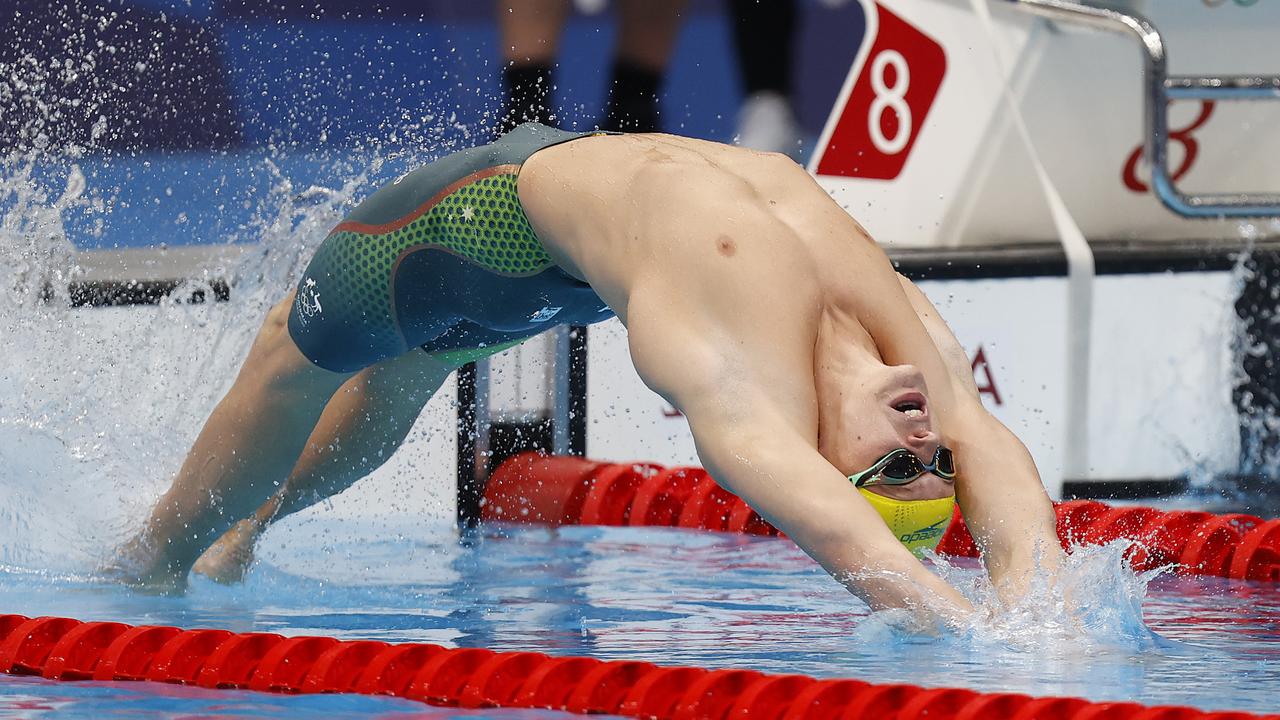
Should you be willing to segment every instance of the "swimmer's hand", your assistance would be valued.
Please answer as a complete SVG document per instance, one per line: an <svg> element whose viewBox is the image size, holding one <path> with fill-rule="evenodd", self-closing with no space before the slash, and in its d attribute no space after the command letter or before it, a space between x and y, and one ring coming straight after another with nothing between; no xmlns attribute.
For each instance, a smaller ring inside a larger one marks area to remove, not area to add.
<svg viewBox="0 0 1280 720"><path fill-rule="evenodd" d="M919 560L908 552L905 558L895 555L880 561L868 562L861 568L832 574L852 592L866 601L873 611L905 611L905 615L895 612L901 617L911 618L906 628L917 634L939 634L946 629L957 630L968 626L975 611L973 604L956 589L923 567Z"/></svg>

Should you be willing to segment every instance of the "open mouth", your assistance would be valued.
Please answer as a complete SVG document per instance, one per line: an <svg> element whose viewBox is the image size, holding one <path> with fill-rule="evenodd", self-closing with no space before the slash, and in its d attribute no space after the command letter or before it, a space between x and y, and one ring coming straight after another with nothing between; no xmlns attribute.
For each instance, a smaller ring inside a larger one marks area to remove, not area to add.
<svg viewBox="0 0 1280 720"><path fill-rule="evenodd" d="M926 399L922 394L913 392L902 396L896 399L892 404L893 409L901 413L909 419L918 419L926 416Z"/></svg>

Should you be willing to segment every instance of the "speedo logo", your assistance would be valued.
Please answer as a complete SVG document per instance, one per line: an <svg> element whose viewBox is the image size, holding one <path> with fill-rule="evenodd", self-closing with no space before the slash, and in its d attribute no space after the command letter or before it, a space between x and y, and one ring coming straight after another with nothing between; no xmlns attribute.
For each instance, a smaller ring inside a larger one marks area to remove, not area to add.
<svg viewBox="0 0 1280 720"><path fill-rule="evenodd" d="M900 541L905 544L932 540L941 536L945 531L945 525L949 523L950 518L948 517L931 525L900 536Z"/></svg>

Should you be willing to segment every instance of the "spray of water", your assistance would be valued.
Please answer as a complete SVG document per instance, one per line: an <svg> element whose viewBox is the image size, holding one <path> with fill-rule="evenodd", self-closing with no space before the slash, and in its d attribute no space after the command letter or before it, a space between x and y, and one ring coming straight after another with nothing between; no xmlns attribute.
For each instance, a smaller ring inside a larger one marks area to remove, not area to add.
<svg viewBox="0 0 1280 720"><path fill-rule="evenodd" d="M0 381L0 454L5 468L0 501L0 562L47 567L88 563L118 539L171 476L204 417L232 379L267 308L278 299L300 273L314 245L321 240L366 180L361 172L337 188L296 187L267 160L274 181L249 235L257 240L229 267L202 267L156 307L144 309L77 309L68 302L69 283L79 275L75 253L59 218L88 191L75 165L66 166L67 190L54 198L30 181L31 162L6 165L0 178L4 214L0 240L4 304L0 308L0 327L9 349ZM212 278L226 278L234 289L229 303L189 303L193 295L213 298Z"/></svg>
<svg viewBox="0 0 1280 720"><path fill-rule="evenodd" d="M1134 652L1145 650L1163 642L1143 622L1142 607L1149 583L1164 572L1163 568L1136 574L1123 558L1130 543L1118 540L1107 545L1075 547L1055 573L1043 570L1034 573L1025 592L1012 600L998 592L985 571L935 555L930 558L936 572L958 589L974 604L975 612L962 620L922 626L919 613L906 610L891 610L874 613L860 623L855 634L861 642L905 642L924 634L940 636L942 642L955 643L1004 655L1026 655L1042 659L1079 657L1081 653Z"/></svg>
<svg viewBox="0 0 1280 720"><path fill-rule="evenodd" d="M178 288L155 307L122 309L75 307L73 288L85 276L69 227L89 228L91 233L110 227L115 209L156 201L127 185L95 185L86 166L128 165L144 175L154 154L142 158L128 141L137 128L126 122L117 128L107 120L113 96L144 80L150 43L119 12L89 19L72 2L64 12L65 28L39 28L50 36L52 62L26 57L0 65L0 105L9 109L0 135L0 339L5 347L0 370L0 563L65 572L95 566L134 527L170 479L210 409L231 382L267 309L294 284L314 249L380 170L383 158L398 155L374 139L348 151L347 160L323 159L331 185L296 184L286 167L306 151L284 145L240 155L201 170L210 186L227 185L224 173L260 179L252 194L252 220L205 239L243 250L236 259L211 261L181 280ZM429 118L399 127L396 142L441 153L440 125ZM137 77L103 77L95 72L99 57L138 53ZM129 48L94 42L94 34L114 28L133 40ZM212 298L214 281L226 281L232 288L230 302L191 302L192 297ZM85 133L76 132L74 118L97 118Z"/></svg>
<svg viewBox="0 0 1280 720"><path fill-rule="evenodd" d="M482 129L463 125L447 105L448 95L404 108L375 127L346 128L341 148L330 145L327 126L317 138L295 139L294 125L314 127L313 107L288 108L289 97L277 99L296 119L270 126L265 146L244 141L249 132L218 94L219 39L202 26L130 6L84 0L48 4L19 0L11 30L17 44L0 56L0 339L5 348L0 368L0 564L74 573L95 567L128 535L172 477L209 411L231 383L266 311L292 288L316 246L357 200L388 175L473 142ZM76 308L76 285L86 278L74 240L108 238L123 214L156 246L173 233L236 251L193 270L165 300L148 308ZM314 57L313 75L296 78L303 88L339 83L324 55L300 38L274 38ZM187 203L173 227L136 225L140 207ZM161 168L182 165L175 177L198 177L199 199L167 187ZM193 297L213 298L215 282L231 287L229 302L190 302ZM251 23L227 33L251 46L258 31ZM448 72L419 81L418 85L457 82Z"/></svg>

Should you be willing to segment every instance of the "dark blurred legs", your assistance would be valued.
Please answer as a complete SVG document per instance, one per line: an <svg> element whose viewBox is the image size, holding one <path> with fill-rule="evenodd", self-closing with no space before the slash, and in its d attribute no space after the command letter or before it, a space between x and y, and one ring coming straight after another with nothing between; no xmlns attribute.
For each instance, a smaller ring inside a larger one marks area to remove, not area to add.
<svg viewBox="0 0 1280 720"><path fill-rule="evenodd" d="M686 0L618 0L619 36L611 71L608 101L600 125L601 129L637 132L654 132L660 129L658 98L669 58L680 28L680 15ZM569 11L568 0L500 0L497 9L502 38L506 97L498 129L500 135L521 122L532 121L554 124L556 118L552 111L553 69L558 52L560 35Z"/></svg>
<svg viewBox="0 0 1280 720"><path fill-rule="evenodd" d="M795 0L731 0L729 9L732 14L735 45L744 88L744 101L739 117L737 134L739 144L758 149L785 153L794 156L798 154L801 134L791 106L791 82L796 16Z"/></svg>
<svg viewBox="0 0 1280 720"><path fill-rule="evenodd" d="M617 7L620 26L618 43L613 64L608 103L601 125L602 129L635 132L656 132L660 130L658 99L670 56L679 32L684 0L619 0Z"/></svg>
<svg viewBox="0 0 1280 720"><path fill-rule="evenodd" d="M504 62L504 82L506 93L497 134L505 133L520 123L530 121L553 124L554 117L551 111L552 71L558 51L560 35L569 11L569 0L500 0L496 8L502 45L502 58Z"/></svg>
<svg viewBox="0 0 1280 720"><path fill-rule="evenodd" d="M791 74L796 16L795 0L731 0L730 5L733 21L734 40L744 88L744 95L749 96L762 92L772 92L789 99L791 94Z"/></svg>

